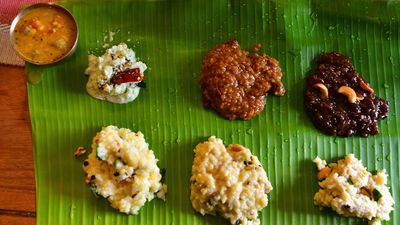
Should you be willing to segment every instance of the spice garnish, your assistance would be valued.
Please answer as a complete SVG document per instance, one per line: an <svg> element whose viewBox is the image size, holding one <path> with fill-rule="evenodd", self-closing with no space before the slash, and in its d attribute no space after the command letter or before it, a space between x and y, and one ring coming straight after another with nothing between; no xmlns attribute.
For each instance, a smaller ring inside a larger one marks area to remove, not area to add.
<svg viewBox="0 0 400 225"><path fill-rule="evenodd" d="M120 72L119 72L114 76L111 79L111 83L114 84L119 84L131 82L139 82L145 80L145 79L144 75L140 73L140 69L138 68L133 68L135 69L130 69Z"/></svg>

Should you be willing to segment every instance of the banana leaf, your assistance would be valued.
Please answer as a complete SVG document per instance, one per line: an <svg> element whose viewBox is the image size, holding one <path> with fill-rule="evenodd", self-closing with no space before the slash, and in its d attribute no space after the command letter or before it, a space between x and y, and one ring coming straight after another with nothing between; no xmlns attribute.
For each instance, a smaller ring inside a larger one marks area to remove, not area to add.
<svg viewBox="0 0 400 225"><path fill-rule="evenodd" d="M310 161L318 155L329 162L353 153L372 171L383 167L389 174L388 184L396 201L400 203L399 108L400 88L398 5L397 1L350 1L294 0L280 1L252 0L118 1L65 1L60 3L71 11L79 24L80 34L78 46L74 55L59 64L43 67L27 66L25 70L33 83L27 83L29 106L33 136L37 202L37 225L89 224L93 225L138 224L229 224L226 220L210 215L202 216L193 210L189 199L191 168L196 144L214 135L223 139L225 144L238 143L250 148L259 158L274 188L269 195L269 205L258 214L262 224L326 225L337 224L367 224L366 220L338 216L329 210L320 211L313 203L313 195L318 189L315 165ZM90 150L91 139L103 127L111 124L142 132L159 161L158 166L166 169L167 201L154 200L146 204L137 215L125 215L112 208L106 200L94 196L84 181L82 166L85 156L76 159L73 154L76 147L83 146ZM379 122L380 134L369 137L335 137L326 135L315 128L306 113L303 96L307 74L312 68L313 58L326 51L337 51L350 57L356 69L371 85L377 95L389 101L391 106L388 118ZM288 93L282 97L269 96L264 111L250 121L228 121L213 111L203 109L198 81L203 57L213 46L233 38L237 39L243 48L250 50L257 42L263 45L261 52L278 59L284 75L283 80ZM149 68L146 72L147 86L133 103L119 105L96 100L86 93L85 87L87 80L84 71L88 64L87 54L102 54L105 46L125 42ZM397 203L389 221L383 224L400 225L400 205ZM368 12L363 8L361 4L368 6Z"/></svg>

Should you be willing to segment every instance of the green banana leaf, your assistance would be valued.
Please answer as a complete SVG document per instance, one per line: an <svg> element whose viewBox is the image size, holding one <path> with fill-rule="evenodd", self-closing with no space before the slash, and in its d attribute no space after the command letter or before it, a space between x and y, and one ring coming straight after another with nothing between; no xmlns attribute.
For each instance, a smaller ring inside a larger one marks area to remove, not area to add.
<svg viewBox="0 0 400 225"><path fill-rule="evenodd" d="M191 168L196 144L214 135L223 139L225 144L238 143L250 148L259 158L274 188L269 195L269 204L259 215L262 224L292 224L296 225L315 224L327 225L338 224L367 224L366 220L338 216L329 210L321 211L313 205L313 195L318 189L315 165L310 161L318 155L330 162L352 152L372 171L383 167L388 172L390 189L397 203L389 221L383 224L400 225L399 113L400 83L399 8L396 1L365 1L369 12L365 13L359 0L349 1L350 7L346 8L346 1L298 0L276 1L251 0L121 1L73 1L60 3L71 11L79 24L80 34L78 46L74 55L59 64L43 67L27 66L26 71L33 84L27 84L34 145L35 172L37 192L37 224L44 225L83 224L87 225L158 224L229 224L226 220L210 215L202 216L193 210L189 199ZM91 139L103 127L111 124L143 132L158 160L159 168L166 168L167 201L154 200L144 206L138 215L125 215L112 208L106 200L94 196L84 181L82 165L85 156L76 159L73 154L76 147L83 146L90 150ZM369 137L335 137L326 135L315 128L306 113L303 101L305 79L315 57L326 51L337 51L350 57L355 67L374 89L377 95L388 100L391 106L388 118L380 122L380 134ZM269 96L264 112L249 121L228 121L212 111L203 109L198 81L203 57L214 45L236 37L244 49L250 49L258 42L264 47L259 51L278 59L284 74L283 80L288 93L282 97ZM106 43L115 44L125 42L149 68L146 72L147 86L133 103L121 105L95 100L86 93L85 86L88 78L84 75L88 53L102 54ZM108 32L115 32L111 41Z"/></svg>
<svg viewBox="0 0 400 225"><path fill-rule="evenodd" d="M312 2L314 10L322 15L323 14L328 14L342 16L359 20L364 20L377 23L399 23L400 7L400 1L396 0L338 0L334 1L318 0L313 0Z"/></svg>

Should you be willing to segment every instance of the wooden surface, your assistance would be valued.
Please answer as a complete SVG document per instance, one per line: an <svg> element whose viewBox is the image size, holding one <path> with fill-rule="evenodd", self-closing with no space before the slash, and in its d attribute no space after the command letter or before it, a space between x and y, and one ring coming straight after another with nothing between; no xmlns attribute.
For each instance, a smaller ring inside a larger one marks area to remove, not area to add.
<svg viewBox="0 0 400 225"><path fill-rule="evenodd" d="M0 132L0 225L35 225L35 188L34 173L33 152L31 134L26 86L26 82L23 68L0 65L0 123L1 127Z"/></svg>

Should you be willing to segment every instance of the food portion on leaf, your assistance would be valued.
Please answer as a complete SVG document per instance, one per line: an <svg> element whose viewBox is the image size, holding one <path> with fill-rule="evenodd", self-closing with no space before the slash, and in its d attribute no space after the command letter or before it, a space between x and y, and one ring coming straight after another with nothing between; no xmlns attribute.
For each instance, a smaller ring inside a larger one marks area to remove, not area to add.
<svg viewBox="0 0 400 225"><path fill-rule="evenodd" d="M348 58L338 53L332 52L322 54L317 61L317 65L316 69L307 79L307 87L305 91L305 104L309 115L317 128L329 134L343 136L359 135L364 136L374 135L379 132L378 121L387 117L389 109L389 102L376 96L374 90L361 76L355 69Z"/></svg>
<svg viewBox="0 0 400 225"><path fill-rule="evenodd" d="M151 200L156 197L165 200L165 195L167 191L167 186L161 182L162 176L157 165L157 160L152 150L149 149L149 145L145 142L144 135L140 132L133 132L125 128L118 128L114 126L106 126L93 138L92 151L89 156L84 162L83 168L86 174L85 181L90 187L96 196L102 196L108 200L113 207L124 213L131 214L137 214L139 210L146 202Z"/></svg>
<svg viewBox="0 0 400 225"><path fill-rule="evenodd" d="M192 166L191 189L191 194L190 198L194 209L203 215L208 214L218 214L227 219L234 225L257 225L261 223L258 217L258 212L268 205L268 198L267 194L273 189L264 170L257 157L251 154L250 150L238 144L233 144L225 148L222 140L212 136L206 141L197 145L195 149L195 158Z"/></svg>
<svg viewBox="0 0 400 225"><path fill-rule="evenodd" d="M327 165L326 160L321 160L318 156L314 160L318 169L318 177L320 189L314 196L314 204L322 208L327 207L335 211L340 215L357 217L369 219L369 225L381 225L380 221L390 219L389 214L393 210L394 201L387 186L387 175L385 170L378 170L377 175L372 175L353 154L348 154L344 159L340 160L336 163L331 163Z"/></svg>
<svg viewBox="0 0 400 225"><path fill-rule="evenodd" d="M199 81L202 93L204 106L208 108L212 108L224 117L230 120L240 119L249 120L263 111L266 102L266 98L269 93L279 96L284 95L285 90L281 81L282 73L277 60L264 54L250 53L241 49L239 43L235 40L231 40L227 42L217 45L208 53L204 59L201 73Z"/></svg>
<svg viewBox="0 0 400 225"><path fill-rule="evenodd" d="M103 55L98 57L93 55L89 55L89 65L85 72L89 77L86 87L88 93L95 98L115 103L127 103L133 101L139 94L141 87L145 87L143 83L145 79L143 72L148 68L143 62L136 60L135 53L132 49L128 48L126 44L122 43L106 50L106 51Z"/></svg>

